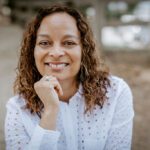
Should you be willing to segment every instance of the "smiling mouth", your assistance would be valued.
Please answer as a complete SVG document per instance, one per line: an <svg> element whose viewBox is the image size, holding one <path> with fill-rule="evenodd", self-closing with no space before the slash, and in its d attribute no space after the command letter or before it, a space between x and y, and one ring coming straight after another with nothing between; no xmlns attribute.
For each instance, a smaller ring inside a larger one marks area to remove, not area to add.
<svg viewBox="0 0 150 150"><path fill-rule="evenodd" d="M62 70L70 64L68 63L46 63L44 64L50 67L50 69L51 69L55 71L61 71Z"/></svg>

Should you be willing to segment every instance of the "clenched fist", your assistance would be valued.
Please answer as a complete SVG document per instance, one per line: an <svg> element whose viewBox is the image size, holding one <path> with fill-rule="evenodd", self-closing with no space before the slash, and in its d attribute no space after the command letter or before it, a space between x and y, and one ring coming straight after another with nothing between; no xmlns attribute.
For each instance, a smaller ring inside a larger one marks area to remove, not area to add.
<svg viewBox="0 0 150 150"><path fill-rule="evenodd" d="M43 103L44 105L44 109L55 108L55 107L59 107L59 96L63 95L63 92L61 87L57 79L53 76L43 76L41 79L34 84L34 88L37 94Z"/></svg>

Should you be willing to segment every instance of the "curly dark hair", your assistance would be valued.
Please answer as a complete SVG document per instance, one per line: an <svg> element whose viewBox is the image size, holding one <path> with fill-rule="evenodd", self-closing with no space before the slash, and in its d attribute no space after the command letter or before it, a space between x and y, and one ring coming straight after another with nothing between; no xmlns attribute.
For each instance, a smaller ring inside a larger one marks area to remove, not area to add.
<svg viewBox="0 0 150 150"><path fill-rule="evenodd" d="M96 46L92 32L84 16L75 9L70 7L58 4L60 5L54 5L50 7L40 9L36 17L29 23L25 32L23 38L21 45L21 49L19 61L17 69L17 76L14 85L14 92L22 96L23 96L26 101L26 107L33 113L41 114L41 110L42 110L44 106L42 102L39 98L34 89L34 83L41 79L41 75L37 69L35 64L34 53L34 49L36 41L36 37L38 29L44 17L56 13L66 13L73 17L76 21L77 27L80 33L82 46L82 57L80 70L77 76L77 82L82 83L83 89L83 94L85 98L85 112L93 110L94 106L98 105L102 108L104 103L108 97L106 96L107 90L110 85L109 77L109 71L103 67L102 59L98 55Z"/></svg>

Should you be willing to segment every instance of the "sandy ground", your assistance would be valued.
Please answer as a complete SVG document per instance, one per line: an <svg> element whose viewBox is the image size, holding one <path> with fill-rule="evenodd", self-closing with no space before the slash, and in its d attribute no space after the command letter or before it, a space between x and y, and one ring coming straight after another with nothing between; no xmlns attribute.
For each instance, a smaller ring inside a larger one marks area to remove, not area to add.
<svg viewBox="0 0 150 150"><path fill-rule="evenodd" d="M9 26L5 25L7 26L0 26L0 91L1 95L0 100L0 150L4 150L4 127L5 109L5 105L7 101L13 94L12 85L14 80L15 74L15 69L17 62L17 49L19 48L20 38L21 40L22 31L19 27L15 26Z"/></svg>
<svg viewBox="0 0 150 150"><path fill-rule="evenodd" d="M118 53L106 53L106 61L110 68L113 74L117 75L124 78L129 84L133 92L134 100L135 117L134 121L133 142L132 147L133 150L150 150L150 131L149 127L150 123L150 115L149 111L150 105L150 85L150 54L146 52L138 53L139 54L131 53L133 54L125 53ZM0 109L0 150L4 150L4 120L6 111L5 109L5 105L8 99L13 95L12 86L14 80L15 74L15 69L17 62L17 52L21 38L22 34L22 29L17 26L13 25L7 25L3 26L0 26L0 87L1 99L0 104L1 102Z"/></svg>
<svg viewBox="0 0 150 150"><path fill-rule="evenodd" d="M107 62L109 65L111 69L114 74L124 78L128 83L132 89L134 101L133 100L135 113L134 121L133 138L132 149L135 150L150 150L150 132L149 128L150 120L150 111L149 113L150 107L150 50L149 52L129 53L111 53L106 55Z"/></svg>

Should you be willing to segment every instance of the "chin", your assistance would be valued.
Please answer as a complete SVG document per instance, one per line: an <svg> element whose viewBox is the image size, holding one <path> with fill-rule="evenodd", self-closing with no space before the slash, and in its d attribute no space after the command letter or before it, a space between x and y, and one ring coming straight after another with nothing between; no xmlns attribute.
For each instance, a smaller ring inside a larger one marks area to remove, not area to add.
<svg viewBox="0 0 150 150"><path fill-rule="evenodd" d="M49 74L57 78L59 81L63 80L67 80L67 76L66 78L63 74L56 74L53 73Z"/></svg>

